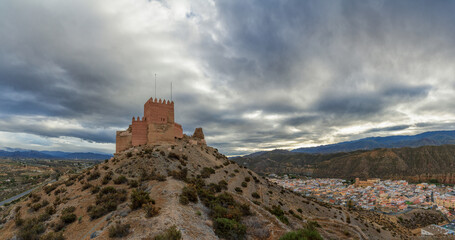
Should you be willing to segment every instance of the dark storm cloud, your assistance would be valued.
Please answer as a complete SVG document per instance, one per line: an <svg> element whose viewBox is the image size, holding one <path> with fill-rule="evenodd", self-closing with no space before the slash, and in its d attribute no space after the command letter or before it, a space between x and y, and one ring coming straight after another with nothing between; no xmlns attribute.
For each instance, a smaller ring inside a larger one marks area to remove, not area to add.
<svg viewBox="0 0 455 240"><path fill-rule="evenodd" d="M384 132L396 131L401 130L407 129L412 126L409 125L398 125L396 126L380 128L373 128L366 131L364 132L367 133Z"/></svg>
<svg viewBox="0 0 455 240"><path fill-rule="evenodd" d="M0 127L0 132L27 133L48 138L73 137L97 143L113 143L116 129L125 129L133 116L142 115L142 104L154 94L153 73L158 73L158 97L169 97L169 82L173 82L177 121L182 124L185 132L192 134L194 127L203 127L209 143L226 153L233 154L278 147L290 147L308 144L314 145L402 131L409 133L452 127L455 120L453 112L455 99L454 70L451 63L455 60L455 2L413 1L275 1L270 0L232 1L138 1L122 0L114 2L108 1L47 2L21 1L0 2ZM41 125L43 117L51 119L45 126Z"/></svg>

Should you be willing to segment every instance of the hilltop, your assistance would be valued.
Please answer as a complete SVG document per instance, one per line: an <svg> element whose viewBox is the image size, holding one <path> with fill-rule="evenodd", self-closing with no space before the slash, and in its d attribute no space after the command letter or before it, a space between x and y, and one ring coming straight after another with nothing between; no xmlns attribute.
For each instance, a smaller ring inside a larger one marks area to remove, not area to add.
<svg viewBox="0 0 455 240"><path fill-rule="evenodd" d="M437 146L449 144L455 144L455 131L432 131L414 135L402 135L382 137L372 137L351 141L337 143L335 144L323 145L315 147L301 148L291 150L294 152L318 154L324 154L342 152L350 152L360 150L371 150L381 148L396 148L409 147L432 146Z"/></svg>
<svg viewBox="0 0 455 240"><path fill-rule="evenodd" d="M178 239L179 234L184 239L278 239L288 232L304 229L305 234L319 234L326 239L397 239L411 234L409 230L397 223L396 218L373 213L369 213L329 205L306 198L269 182L254 172L229 160L215 149L204 144L195 143L190 137L185 136L174 143L166 143L133 147L119 153L110 159L78 174L64 175L55 183L42 187L16 203L2 208L0 215L0 236L4 239L82 239L109 239L116 236L121 236L125 239ZM165 234L176 238L163 238Z"/></svg>

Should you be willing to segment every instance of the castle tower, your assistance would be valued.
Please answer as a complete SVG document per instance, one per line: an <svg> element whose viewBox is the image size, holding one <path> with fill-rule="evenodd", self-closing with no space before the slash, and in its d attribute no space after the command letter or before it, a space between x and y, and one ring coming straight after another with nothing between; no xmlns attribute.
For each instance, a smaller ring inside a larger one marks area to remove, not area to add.
<svg viewBox="0 0 455 240"><path fill-rule="evenodd" d="M141 118L137 117L132 119L132 123L126 131L117 131L116 136L116 153L135 146L155 144L161 142L174 142L176 138L183 138L183 130L180 124L174 122L174 102L167 100L157 99L150 98L144 105L144 116Z"/></svg>

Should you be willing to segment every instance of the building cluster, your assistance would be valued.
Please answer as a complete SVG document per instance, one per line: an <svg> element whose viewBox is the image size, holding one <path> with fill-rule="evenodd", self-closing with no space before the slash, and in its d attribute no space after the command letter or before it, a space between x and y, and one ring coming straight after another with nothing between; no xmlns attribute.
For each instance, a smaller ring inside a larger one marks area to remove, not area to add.
<svg viewBox="0 0 455 240"><path fill-rule="evenodd" d="M283 178L270 178L270 181L274 182L284 187L303 194L307 196L314 197L322 201L337 205L346 205L351 204L357 207L369 210L373 210L385 213L394 214L407 211L413 208L424 208L422 209L436 208L445 214L450 218L454 217L451 212L455 207L455 195L453 187L425 183L415 184L410 184L406 181L402 180L389 180L371 179L364 181L357 179L353 184L341 179L316 178L312 179L289 179L285 177Z"/></svg>

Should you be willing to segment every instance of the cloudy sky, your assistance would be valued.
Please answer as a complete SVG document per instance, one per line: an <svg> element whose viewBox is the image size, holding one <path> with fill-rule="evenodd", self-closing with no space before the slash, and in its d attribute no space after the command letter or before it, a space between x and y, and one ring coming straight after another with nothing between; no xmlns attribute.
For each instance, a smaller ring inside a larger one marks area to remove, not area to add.
<svg viewBox="0 0 455 240"><path fill-rule="evenodd" d="M142 115L143 103L154 95L154 74L157 74L157 97L170 99L170 82L173 82L173 98L176 108L176 120L183 125L184 132L191 134L195 127L203 127L208 143L230 156L266 149L312 146L366 137L418 133L431 130L455 130L455 1L365 1L238 0L202 1L110 0L47 1L21 0L16 1L0 1L0 147L73 151L91 151L111 153L115 150L115 131L128 128L132 116Z"/></svg>

